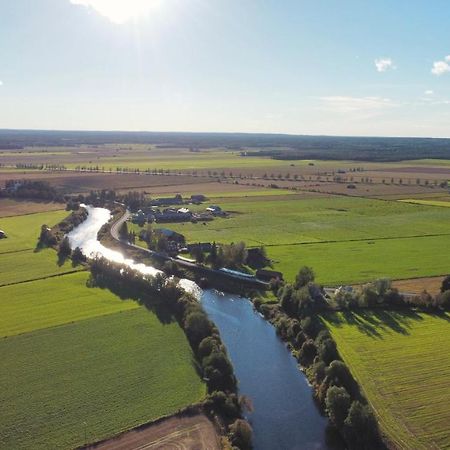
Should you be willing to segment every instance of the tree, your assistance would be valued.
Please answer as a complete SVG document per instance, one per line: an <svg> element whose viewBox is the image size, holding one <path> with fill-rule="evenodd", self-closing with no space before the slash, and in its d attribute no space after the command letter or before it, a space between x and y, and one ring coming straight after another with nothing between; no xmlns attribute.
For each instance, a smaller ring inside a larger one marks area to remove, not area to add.
<svg viewBox="0 0 450 450"><path fill-rule="evenodd" d="M64 259L70 256L72 252L70 245L70 243L68 237L66 236L61 242L58 249L58 254L59 258Z"/></svg>
<svg viewBox="0 0 450 450"><path fill-rule="evenodd" d="M326 371L329 382L334 385L343 386L350 391L354 381L352 376L348 368L345 363L339 360L334 360L336 361L332 361Z"/></svg>
<svg viewBox="0 0 450 450"><path fill-rule="evenodd" d="M205 260L205 256L200 243L196 246L194 246L191 252L195 259L197 263L202 264Z"/></svg>
<svg viewBox="0 0 450 450"><path fill-rule="evenodd" d="M72 261L74 266L75 266L84 262L86 262L86 256L84 255L79 247L77 247L73 250L72 255Z"/></svg>
<svg viewBox="0 0 450 450"><path fill-rule="evenodd" d="M351 448L356 449L366 450L379 448L379 436L377 423L371 411L367 405L363 405L358 401L353 401L349 409L347 417L344 422L344 435Z"/></svg>
<svg viewBox="0 0 450 450"><path fill-rule="evenodd" d="M313 269L309 267L305 266L301 268L296 276L295 285L296 288L300 288L305 286L309 283L314 281L315 277L315 275Z"/></svg>
<svg viewBox="0 0 450 450"><path fill-rule="evenodd" d="M119 233L118 231L120 241L121 240L128 240L129 235L128 231L128 227L126 222L123 222L119 229Z"/></svg>
<svg viewBox="0 0 450 450"><path fill-rule="evenodd" d="M252 448L252 429L248 422L242 419L237 419L234 423L230 425L230 439L232 444L242 450L248 450Z"/></svg>
<svg viewBox="0 0 450 450"><path fill-rule="evenodd" d="M447 275L442 282L441 289L441 291L442 293L446 291L450 290L450 275Z"/></svg>
<svg viewBox="0 0 450 450"><path fill-rule="evenodd" d="M351 401L350 396L347 391L344 387L331 386L328 390L325 401L326 408L329 416L331 420L338 428L342 427L347 416L350 407Z"/></svg>

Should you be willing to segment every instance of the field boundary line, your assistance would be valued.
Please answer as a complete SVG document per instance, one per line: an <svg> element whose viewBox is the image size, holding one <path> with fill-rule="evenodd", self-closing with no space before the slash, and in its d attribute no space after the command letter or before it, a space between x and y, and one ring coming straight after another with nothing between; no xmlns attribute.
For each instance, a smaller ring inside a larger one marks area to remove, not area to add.
<svg viewBox="0 0 450 450"><path fill-rule="evenodd" d="M27 252L35 249L33 248L25 248L27 249L13 250L2 252L0 252L0 255L13 254L11 253Z"/></svg>
<svg viewBox="0 0 450 450"><path fill-rule="evenodd" d="M0 285L0 289L4 287L12 286L20 284L29 283L46 279L59 277L72 274L84 272L87 270L85 269L82 269L78 270L73 270L62 273L49 275L44 277L40 277L31 279L24 280L16 282L3 284Z"/></svg>
<svg viewBox="0 0 450 450"><path fill-rule="evenodd" d="M389 237L364 238L343 240L327 240L315 241L295 242L283 244L262 244L266 247L271 247L294 246L306 245L323 244L337 243L358 242L379 241L388 240L393 240L422 238L435 237L450 236L450 233L444 233L440 234L418 235L407 236ZM250 245L249 248L253 248Z"/></svg>

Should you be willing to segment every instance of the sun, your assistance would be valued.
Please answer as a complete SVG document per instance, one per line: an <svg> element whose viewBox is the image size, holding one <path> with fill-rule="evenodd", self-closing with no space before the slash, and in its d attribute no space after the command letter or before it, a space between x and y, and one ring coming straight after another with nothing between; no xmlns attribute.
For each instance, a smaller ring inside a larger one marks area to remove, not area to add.
<svg viewBox="0 0 450 450"><path fill-rule="evenodd" d="M93 9L103 16L107 18L112 22L118 24L122 24L133 19L135 20L141 17L148 15L150 11L158 7L160 0L70 0L72 4L85 6Z"/></svg>

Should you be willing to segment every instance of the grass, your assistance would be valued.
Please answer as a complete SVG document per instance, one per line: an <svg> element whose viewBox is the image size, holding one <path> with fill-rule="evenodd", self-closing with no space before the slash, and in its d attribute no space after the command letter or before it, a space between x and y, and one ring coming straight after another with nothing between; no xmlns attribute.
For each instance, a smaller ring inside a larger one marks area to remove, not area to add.
<svg viewBox="0 0 450 450"><path fill-rule="evenodd" d="M89 273L81 272L72 274L9 286L0 287L0 337L11 336L36 330L60 325L89 318L137 308L139 307L135 302L121 300L107 290L86 287L86 283Z"/></svg>
<svg viewBox="0 0 450 450"><path fill-rule="evenodd" d="M38 252L30 250L1 254L0 257L0 286L32 280L75 271L82 270L83 266L73 267L70 261L66 261L62 266L58 265L58 257L56 252L52 249L44 249Z"/></svg>
<svg viewBox="0 0 450 450"><path fill-rule="evenodd" d="M390 201L346 197L304 198L297 196L290 198L269 198L261 196L244 199L229 198L218 202L225 210L232 212L230 218L219 218L211 222L203 223L168 224L164 226L183 234L189 242L215 241L222 243L236 242L242 240L249 246L265 245L269 255L275 262L275 268L281 270L288 280L293 278L299 267L306 264L314 268L321 283L333 284L366 281L382 276L401 278L440 275L448 271L448 259L446 249L450 244L450 236L447 224L450 219L450 209Z"/></svg>
<svg viewBox="0 0 450 450"><path fill-rule="evenodd" d="M276 261L274 268L283 272L286 279L293 280L300 266L307 265L313 267L319 283L327 285L349 284L367 281L385 277L393 279L442 275L449 271L447 248L450 248L450 235L445 236L428 236L402 239L368 240L353 242L341 242L320 244L275 246L267 248L269 256Z"/></svg>
<svg viewBox="0 0 450 450"><path fill-rule="evenodd" d="M399 200L399 201L407 203L423 205L428 206L449 207L450 207L450 202L448 201L431 200L411 199L403 199Z"/></svg>
<svg viewBox="0 0 450 450"><path fill-rule="evenodd" d="M398 448L425 449L441 449L450 447L450 435L447 430L450 419L450 390L447 385L450 375L450 358L448 350L450 343L450 315L438 316L412 312L391 312L375 311L358 313L339 313L326 316L324 319L338 345L339 352L362 387L366 396L376 412L383 430Z"/></svg>
<svg viewBox="0 0 450 450"><path fill-rule="evenodd" d="M205 394L205 387L196 373L192 362L193 356L183 333L177 323L164 324L152 313L142 307L138 309L80 321L75 323L3 339L0 345L2 364L0 368L0 402L2 406L2 419L0 423L0 448L24 449L73 448L85 444L85 433L89 442L108 437L135 426L172 413L187 405L200 400Z"/></svg>
<svg viewBox="0 0 450 450"><path fill-rule="evenodd" d="M53 211L2 218L0 218L0 228L7 234L8 238L0 240L0 254L7 252L29 249L35 249L40 232L41 225L46 224L52 226L59 222L69 215L68 211L60 210L58 211Z"/></svg>

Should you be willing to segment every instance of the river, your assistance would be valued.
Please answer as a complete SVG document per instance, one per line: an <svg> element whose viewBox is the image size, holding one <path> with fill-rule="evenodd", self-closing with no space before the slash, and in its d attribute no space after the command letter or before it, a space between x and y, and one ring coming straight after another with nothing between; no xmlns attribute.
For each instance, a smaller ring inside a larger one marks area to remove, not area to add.
<svg viewBox="0 0 450 450"><path fill-rule="evenodd" d="M274 328L257 313L249 300L233 295L220 293L212 290L203 291L194 283L188 280L181 280L181 285L188 290L200 296L204 309L218 328L229 353L239 384L239 393L248 396L253 404L253 411L246 416L254 429L253 440L255 450L323 450L332 448L325 442L327 419L322 417L312 399L312 391L303 373L299 371L296 361L284 344L277 336ZM156 275L159 271L152 267L136 263L123 257L121 253L104 247L97 239L97 234L102 225L109 220L110 214L107 209L88 207L89 217L68 235L71 248L80 247L85 255L100 254L109 259L129 265L143 273Z"/></svg>

